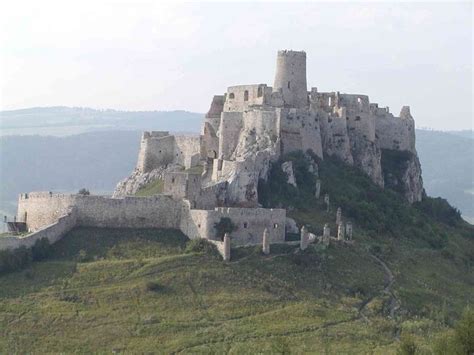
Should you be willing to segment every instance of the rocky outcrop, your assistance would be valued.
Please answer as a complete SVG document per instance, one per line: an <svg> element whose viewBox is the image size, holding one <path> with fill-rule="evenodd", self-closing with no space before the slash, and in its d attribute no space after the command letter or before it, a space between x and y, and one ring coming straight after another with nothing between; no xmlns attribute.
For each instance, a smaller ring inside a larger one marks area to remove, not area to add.
<svg viewBox="0 0 474 355"><path fill-rule="evenodd" d="M403 173L401 180L404 187L404 194L406 199L411 203L421 201L423 194L424 189L423 186L421 166L419 159L417 155L411 155L411 158L407 162L405 171Z"/></svg>
<svg viewBox="0 0 474 355"><path fill-rule="evenodd" d="M129 195L133 195L139 190L143 187L159 179L164 179L165 172L174 171L181 167L175 166L168 166L155 169L149 172L143 173L137 169L134 170L131 175L118 183L114 191L113 196L115 198L123 197Z"/></svg>
<svg viewBox="0 0 474 355"><path fill-rule="evenodd" d="M295 187L297 187L295 176L294 177L293 165L291 161L287 161L283 163L282 163L281 167L282 171L286 174L287 178L287 183Z"/></svg>

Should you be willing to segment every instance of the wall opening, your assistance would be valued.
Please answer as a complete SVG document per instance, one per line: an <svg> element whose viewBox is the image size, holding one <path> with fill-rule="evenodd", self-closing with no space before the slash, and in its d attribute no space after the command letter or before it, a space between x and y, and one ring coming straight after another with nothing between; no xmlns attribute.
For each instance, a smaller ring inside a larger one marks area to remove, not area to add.
<svg viewBox="0 0 474 355"><path fill-rule="evenodd" d="M249 97L249 93L248 90L245 90L244 93L244 101L248 101Z"/></svg>
<svg viewBox="0 0 474 355"><path fill-rule="evenodd" d="M291 85L289 80L287 84L288 89L291 89Z"/></svg>
<svg viewBox="0 0 474 355"><path fill-rule="evenodd" d="M235 94L234 93L230 93L229 95L229 99L234 99L235 98Z"/></svg>
<svg viewBox="0 0 474 355"><path fill-rule="evenodd" d="M262 87L258 87L257 97L258 95L258 97L262 97L263 95L263 91Z"/></svg>
<svg viewBox="0 0 474 355"><path fill-rule="evenodd" d="M27 211L25 211L24 216L24 222L27 223Z"/></svg>
<svg viewBox="0 0 474 355"><path fill-rule="evenodd" d="M274 229L277 229L278 228L278 224L276 223L273 225Z"/></svg>
<svg viewBox="0 0 474 355"><path fill-rule="evenodd" d="M245 229L248 228L248 224L249 223L245 222L244 221L243 226Z"/></svg>

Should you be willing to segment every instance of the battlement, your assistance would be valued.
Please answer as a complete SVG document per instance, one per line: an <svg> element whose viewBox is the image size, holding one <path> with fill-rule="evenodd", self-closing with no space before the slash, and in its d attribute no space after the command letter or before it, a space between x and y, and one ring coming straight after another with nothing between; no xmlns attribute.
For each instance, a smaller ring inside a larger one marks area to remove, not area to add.
<svg viewBox="0 0 474 355"><path fill-rule="evenodd" d="M144 131L142 135L142 139L157 138L159 138L169 136L169 132L167 131Z"/></svg>
<svg viewBox="0 0 474 355"><path fill-rule="evenodd" d="M277 54L279 56L293 57L297 57L306 59L306 52L304 51L285 50L284 50L279 50Z"/></svg>

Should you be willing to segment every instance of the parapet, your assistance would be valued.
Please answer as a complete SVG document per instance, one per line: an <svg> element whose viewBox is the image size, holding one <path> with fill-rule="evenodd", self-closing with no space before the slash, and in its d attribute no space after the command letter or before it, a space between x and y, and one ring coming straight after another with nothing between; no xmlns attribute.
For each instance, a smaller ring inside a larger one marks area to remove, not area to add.
<svg viewBox="0 0 474 355"><path fill-rule="evenodd" d="M167 131L144 131L142 135L142 139L155 138L169 136L169 132Z"/></svg>
<svg viewBox="0 0 474 355"><path fill-rule="evenodd" d="M304 51L285 50L279 50L278 52L278 56L295 57L306 58L306 52Z"/></svg>

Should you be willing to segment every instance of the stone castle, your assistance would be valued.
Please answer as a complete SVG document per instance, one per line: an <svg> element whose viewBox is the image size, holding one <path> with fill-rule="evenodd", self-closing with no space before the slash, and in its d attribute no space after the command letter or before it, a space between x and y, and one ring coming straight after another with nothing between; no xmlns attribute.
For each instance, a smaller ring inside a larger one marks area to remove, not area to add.
<svg viewBox="0 0 474 355"><path fill-rule="evenodd" d="M409 203L421 200L423 189L420 164L415 148L414 121L407 105L402 108L399 117L394 116L389 109L370 102L367 95L318 92L317 88L307 89L305 52L284 50L278 52L275 78L273 88L264 84L230 86L224 95L214 96L199 136L183 136L171 135L167 132L143 132L136 170L126 179L118 184L113 197L70 195L39 193L22 194L19 200L17 221L31 231L51 231L54 240L74 226L118 227L129 228L178 228L190 238L204 238L215 242L223 252L228 248L229 238L222 242L216 236L214 224L224 217L230 218L237 228L231 235L234 245L267 244L285 241L285 230L297 231L294 221L287 218L284 209L265 209L259 207L257 186L260 179L266 180L271 163L294 151L311 152L322 160L326 156L335 156L350 165L356 166L368 175L372 181L382 187L389 177L384 176L381 161L386 150L408 152L403 170L395 183L401 186ZM146 185L158 181L163 183L163 192L150 197L132 196ZM283 164L282 168L288 176L288 183L295 183L291 164ZM340 239L353 227L338 223ZM316 238L302 229L301 240L303 244ZM19 245L16 238L8 247ZM317 175L317 164L313 162L313 171ZM324 229L324 236L329 237L329 230ZM318 197L320 185L315 187Z"/></svg>

